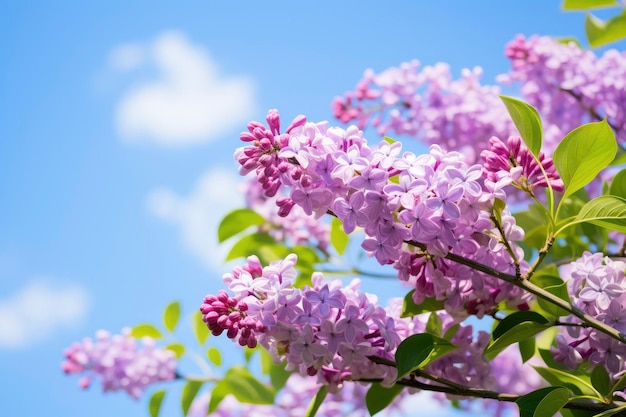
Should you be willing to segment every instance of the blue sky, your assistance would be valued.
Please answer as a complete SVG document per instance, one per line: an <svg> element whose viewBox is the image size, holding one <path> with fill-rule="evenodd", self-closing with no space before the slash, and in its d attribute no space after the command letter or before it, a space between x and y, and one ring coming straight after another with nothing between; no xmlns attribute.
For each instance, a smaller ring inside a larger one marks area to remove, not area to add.
<svg viewBox="0 0 626 417"><path fill-rule="evenodd" d="M432 1L333 1L276 3L195 1L179 2L29 2L4 0L0 15L2 63L0 69L0 325L0 414L8 416L145 416L145 401L134 401L123 393L101 395L98 385L84 393L76 387L76 378L65 377L59 369L63 347L102 328L117 332L124 326L149 321L158 322L163 307L171 300L181 300L188 314L198 306L204 294L218 290L223 269L214 234L220 215L240 204L232 152L238 145L238 134L250 119L263 120L268 108L279 108L286 123L301 112L313 120L331 119L331 98L353 88L368 66L378 71L415 58L427 65L446 60L458 75L463 67L483 66L485 83L509 68L502 49L517 33L583 37L583 14L560 12L559 1L490 2ZM177 416L174 401L167 406Z"/></svg>

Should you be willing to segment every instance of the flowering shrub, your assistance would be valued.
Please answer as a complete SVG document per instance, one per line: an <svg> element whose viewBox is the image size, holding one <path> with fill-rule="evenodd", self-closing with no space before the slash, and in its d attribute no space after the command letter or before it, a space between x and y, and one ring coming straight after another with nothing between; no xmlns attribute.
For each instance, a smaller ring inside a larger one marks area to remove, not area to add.
<svg viewBox="0 0 626 417"><path fill-rule="evenodd" d="M518 37L505 47L512 69L498 81L519 84L524 101L500 95L500 87L480 85L481 69L464 70L460 80L454 80L446 64L422 67L416 60L377 74L369 69L356 88L333 102L334 115L348 127L296 117L283 131L278 110L269 110L265 123L251 121L240 137L244 145L234 152L242 175L248 176L247 207L229 213L219 226L218 240L236 240L226 260L244 259L222 278L226 287L206 296L194 318L196 338L203 347L208 334L224 335L261 362L260 376L237 364L221 375L190 376L175 372L176 360L186 354L185 346L177 343L158 349L151 338L161 338L160 329L144 324L115 337L104 333L68 348L63 368L68 373L90 373L78 383L85 388L96 375L106 390L123 389L136 398L152 383L182 379L182 410L185 415L366 415L401 408L403 400L418 391L429 391L461 408L480 398L486 411L500 415L515 404L523 416L609 416L626 414L626 175L625 162L626 55L612 49L600 57L575 45L543 37ZM327 278L328 274L377 275L337 262L345 253L360 250L405 283L408 293L381 305L376 295L361 291L358 278L348 283ZM381 134L410 134L430 145L422 156L402 149L402 144L388 137L367 140L362 129L371 125ZM172 302L163 315L167 332L175 331L181 306ZM154 391L148 409L156 417L166 390ZM212 346L207 357L215 368L221 368L221 352ZM476 318L494 321L492 331L475 329ZM616 37L594 31L592 43ZM133 337L143 337L144 350L138 349Z"/></svg>

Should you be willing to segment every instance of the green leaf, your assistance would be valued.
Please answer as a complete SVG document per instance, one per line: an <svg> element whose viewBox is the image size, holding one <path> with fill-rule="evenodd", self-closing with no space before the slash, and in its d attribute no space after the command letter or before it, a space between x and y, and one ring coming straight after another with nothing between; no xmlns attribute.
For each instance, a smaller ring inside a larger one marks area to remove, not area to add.
<svg viewBox="0 0 626 417"><path fill-rule="evenodd" d="M165 308L163 316L163 321L165 326L168 331L173 332L177 325L180 317L180 303L176 301L171 303Z"/></svg>
<svg viewBox="0 0 626 417"><path fill-rule="evenodd" d="M218 228L218 239L220 243L231 237L245 230L251 226L257 226L265 223L265 219L262 216L250 209L245 208L243 209L238 209L230 212L223 218Z"/></svg>
<svg viewBox="0 0 626 417"><path fill-rule="evenodd" d="M526 363L530 358L534 357L536 349L536 339L531 337L520 341L519 344L519 348L522 360L522 363Z"/></svg>
<svg viewBox="0 0 626 417"><path fill-rule="evenodd" d="M596 178L600 171L610 164L617 152L617 145L614 133L606 121L586 124L573 130L565 136L554 152L553 159L557 170L565 186L563 200Z"/></svg>
<svg viewBox="0 0 626 417"><path fill-rule="evenodd" d="M243 237L233 245L226 258L227 261L241 257L244 258L255 254L261 258L273 257L273 254L265 254L259 251L268 247L277 246L275 239L266 233L254 233ZM269 260L275 260L274 258Z"/></svg>
<svg viewBox="0 0 626 417"><path fill-rule="evenodd" d="M583 222L588 222L610 230L626 233L626 199L610 195L605 195L593 199L584 205L576 218L570 225Z"/></svg>
<svg viewBox="0 0 626 417"><path fill-rule="evenodd" d="M593 370L591 374L591 382L594 388L603 396L607 398L612 394L611 385L611 379L603 365L597 365Z"/></svg>
<svg viewBox="0 0 626 417"><path fill-rule="evenodd" d="M443 330L443 325L442 321L437 312L432 312L429 316L429 318L426 324L426 332L438 336L442 334Z"/></svg>
<svg viewBox="0 0 626 417"><path fill-rule="evenodd" d="M402 310L401 315L402 318L411 317L426 312L439 311L444 309L444 300L437 300L433 297L434 298L426 298L419 305L414 302L412 296L415 291L416 290L412 290L404 297Z"/></svg>
<svg viewBox="0 0 626 417"><path fill-rule="evenodd" d="M557 369L536 366L532 366L546 381L552 385L557 385L566 387L574 393L574 395L589 395L598 397L602 397L595 389L587 377L570 372Z"/></svg>
<svg viewBox="0 0 626 417"><path fill-rule="evenodd" d="M413 334L401 342L396 351L395 356L397 370L398 374L397 378L399 379L412 372L430 363L436 359L456 349L456 346L446 340L427 333Z"/></svg>
<svg viewBox="0 0 626 417"><path fill-rule="evenodd" d="M196 338L200 345L204 344L206 340L209 335L209 330L206 323L202 319L202 314L200 311L196 311L192 317L192 323L194 331Z"/></svg>
<svg viewBox="0 0 626 417"><path fill-rule="evenodd" d="M344 231L342 226L342 222L337 218L333 216L331 223L330 241L336 251L339 255L343 255L348 245L349 240L349 236Z"/></svg>
<svg viewBox="0 0 626 417"><path fill-rule="evenodd" d="M500 95L500 97L506 106L507 110L519 132L522 139L533 155L538 156L541 149L543 128L539 114L535 108L524 102L514 98Z"/></svg>
<svg viewBox="0 0 626 417"><path fill-rule="evenodd" d="M562 7L565 11L580 10L584 10L598 8L619 6L620 4L615 0L564 0Z"/></svg>
<svg viewBox="0 0 626 417"><path fill-rule="evenodd" d="M269 374L272 386L275 390L279 390L284 387L288 379L291 375L291 372L285 370L286 363L282 363L276 364L273 359L270 353L267 350L263 349L260 351L261 355L261 366L263 374Z"/></svg>
<svg viewBox="0 0 626 417"><path fill-rule="evenodd" d="M328 386L323 384L318 391L311 401L305 413L305 417L314 417L318 410L322 404L328 392Z"/></svg>
<svg viewBox="0 0 626 417"><path fill-rule="evenodd" d="M493 340L492 340L483 353L488 359L493 360L496 356L510 345L534 336L538 333L543 331L550 327L548 324L543 324L532 321L525 321L516 325L505 332L498 338ZM499 329L497 327L494 332Z"/></svg>
<svg viewBox="0 0 626 417"><path fill-rule="evenodd" d="M616 174L611 182L609 189L609 194L615 196L620 197L626 199L626 169L623 169Z"/></svg>
<svg viewBox="0 0 626 417"><path fill-rule="evenodd" d="M495 340L501 337L508 331L515 328L519 324L523 322L534 322L540 324L547 324L548 320L540 314L532 311L519 311L511 314L504 318L498 325L494 330L492 334L494 340Z"/></svg>
<svg viewBox="0 0 626 417"><path fill-rule="evenodd" d="M502 213L505 207L506 207L506 203L502 200L498 198L495 198L494 201L492 209L493 216L495 217L499 225L502 225Z"/></svg>
<svg viewBox="0 0 626 417"><path fill-rule="evenodd" d="M131 336L135 338L150 337L156 339L162 338L161 332L154 326L150 324L139 324L141 325L134 326L131 331Z"/></svg>
<svg viewBox="0 0 626 417"><path fill-rule="evenodd" d="M583 49L583 48L580 42L577 38L573 37L557 37L553 39L555 40L561 44L568 45L573 42L578 48Z"/></svg>
<svg viewBox="0 0 626 417"><path fill-rule="evenodd" d="M567 389L563 387L553 386L539 389L523 396L519 397L516 402L520 410L520 417L552 417L569 401L569 394Z"/></svg>
<svg viewBox="0 0 626 417"><path fill-rule="evenodd" d="M552 275L542 274L537 277L533 277L533 282L548 292L569 303L570 303L569 293L568 292L566 283L559 277ZM542 310L554 317L559 317L571 314L565 310L542 298L538 298L538 303ZM554 272L558 274L558 271Z"/></svg>
<svg viewBox="0 0 626 417"><path fill-rule="evenodd" d="M388 143L391 144L395 144L393 143L398 142L396 140L388 136L384 136L384 140Z"/></svg>
<svg viewBox="0 0 626 417"><path fill-rule="evenodd" d="M187 381L183 388L181 396L181 407L183 411L183 415L187 415L189 409L198 392L203 384L203 382L199 381Z"/></svg>
<svg viewBox="0 0 626 417"><path fill-rule="evenodd" d="M208 409L209 414L217 410L218 406L227 395L231 393L231 388L227 381L222 380L217 382L213 388L211 394Z"/></svg>
<svg viewBox="0 0 626 417"><path fill-rule="evenodd" d="M371 417L373 416L387 407L398 395L402 391L403 387L396 384L390 387L384 387L378 383L373 383L367 392L366 397L366 405Z"/></svg>
<svg viewBox="0 0 626 417"><path fill-rule="evenodd" d="M596 48L626 38L626 11L616 16L615 16L608 20L604 21L595 16L590 13L587 14L585 21L585 30L587 38L591 47Z"/></svg>
<svg viewBox="0 0 626 417"><path fill-rule="evenodd" d="M173 351L176 355L177 359L179 359L184 355L185 351L185 347L183 344L177 343L172 343L165 348L168 350Z"/></svg>
<svg viewBox="0 0 626 417"><path fill-rule="evenodd" d="M158 417L160 412L161 405L166 392L165 390L161 390L154 392L151 396L149 400L149 406L148 404L149 412L151 417Z"/></svg>
<svg viewBox="0 0 626 417"><path fill-rule="evenodd" d="M239 402L257 404L273 404L274 401L275 391L271 388L257 380L245 367L237 366L230 369L226 374L223 380L227 382L230 387L230 392Z"/></svg>
<svg viewBox="0 0 626 417"><path fill-rule="evenodd" d="M216 348L212 347L208 349L207 356L210 361L217 367L221 366L222 360L220 351Z"/></svg>

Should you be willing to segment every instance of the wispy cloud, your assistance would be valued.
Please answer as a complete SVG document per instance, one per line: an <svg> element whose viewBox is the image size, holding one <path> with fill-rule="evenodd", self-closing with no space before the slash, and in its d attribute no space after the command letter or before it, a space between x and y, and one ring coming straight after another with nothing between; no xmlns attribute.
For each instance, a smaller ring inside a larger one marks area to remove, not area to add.
<svg viewBox="0 0 626 417"><path fill-rule="evenodd" d="M169 189L161 188L151 192L147 200L149 210L159 217L176 225L179 229L182 241L185 247L202 260L204 264L210 268L215 268L222 265L228 248L217 244L217 231L220 220L227 212L243 205L243 199L239 189L240 177L224 169L213 168L202 175L197 182L192 192L187 196L179 196Z"/></svg>
<svg viewBox="0 0 626 417"><path fill-rule="evenodd" d="M0 348L12 349L27 347L43 341L62 328L70 327L80 321L87 311L89 298L86 290L78 285L64 286L55 284L48 280L34 280L7 298L0 299Z"/></svg>
<svg viewBox="0 0 626 417"><path fill-rule="evenodd" d="M159 75L155 80L131 86L117 105L116 125L122 138L130 142L149 142L167 146L183 146L209 142L237 126L245 124L254 114L255 104L254 83L251 78L242 76L227 76L219 72L218 66L205 49L192 43L181 32L164 32L148 45L138 44L121 45L110 53L110 68L125 71L143 66L155 67Z"/></svg>

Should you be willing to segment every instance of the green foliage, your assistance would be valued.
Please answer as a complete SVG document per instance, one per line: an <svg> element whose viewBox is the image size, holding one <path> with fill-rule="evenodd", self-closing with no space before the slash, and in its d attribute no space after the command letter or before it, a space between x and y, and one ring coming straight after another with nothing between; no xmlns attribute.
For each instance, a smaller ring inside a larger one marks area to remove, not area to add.
<svg viewBox="0 0 626 417"><path fill-rule="evenodd" d="M166 394L166 390L158 390L151 395L148 405L149 413L151 417L158 417L161 409L162 402Z"/></svg>
<svg viewBox="0 0 626 417"><path fill-rule="evenodd" d="M567 11L580 10L584 10L597 8L610 7L620 6L620 3L616 0L564 0L563 3L562 8Z"/></svg>
<svg viewBox="0 0 626 417"><path fill-rule="evenodd" d="M378 383L373 383L368 390L366 396L366 405L371 417L384 409L396 398L403 388L401 385L396 384L390 387L384 387Z"/></svg>
<svg viewBox="0 0 626 417"><path fill-rule="evenodd" d="M264 349L260 351L261 355L261 369L263 373L270 376L270 380L274 389L279 390L284 387L288 379L291 375L291 372L285 370L285 363L276 364L273 359L271 355L267 350Z"/></svg>
<svg viewBox="0 0 626 417"><path fill-rule="evenodd" d="M398 374L397 378L399 379L412 372L425 366L440 357L456 349L456 346L446 340L428 333L416 334L410 336L401 342L396 351L395 356L396 365Z"/></svg>
<svg viewBox="0 0 626 417"><path fill-rule="evenodd" d="M183 413L183 415L187 415L189 409L192 403L203 384L203 382L199 381L187 381L183 387L181 398L181 406Z"/></svg>
<svg viewBox="0 0 626 417"><path fill-rule="evenodd" d="M536 341L533 337L521 340L518 344L522 361L522 363L526 363L530 358L534 357L536 350Z"/></svg>
<svg viewBox="0 0 626 417"><path fill-rule="evenodd" d="M600 171L609 165L615 157L617 150L617 145L614 133L606 121L583 125L573 130L564 137L554 152L553 159L557 170L565 186L563 200L596 178Z"/></svg>
<svg viewBox="0 0 626 417"><path fill-rule="evenodd" d="M541 149L543 129L541 119L536 109L530 105L524 102L514 98L500 95L500 97L519 132L522 139L533 155L537 158Z"/></svg>
<svg viewBox="0 0 626 417"><path fill-rule="evenodd" d="M273 404L275 395L275 391L271 388L257 380L246 368L240 366L236 366L229 369L224 378L217 383L212 391L209 407L209 412L215 411L225 396L231 394L240 402L244 403L259 404Z"/></svg>
<svg viewBox="0 0 626 417"><path fill-rule="evenodd" d="M626 38L626 11L605 21L604 21L593 15L591 13L587 14L585 21L585 27L586 35L590 45L595 48Z"/></svg>
<svg viewBox="0 0 626 417"><path fill-rule="evenodd" d="M344 231L342 226L342 222L337 218L333 217L331 223L330 241L335 250L339 255L343 255L347 247L349 241L349 237Z"/></svg>
<svg viewBox="0 0 626 417"><path fill-rule="evenodd" d="M226 261L232 260L238 258L246 258L252 255L257 255L262 263L266 264L279 258L284 251L282 246L278 245L275 239L267 233L255 233L253 234L245 235L233 245L226 257Z"/></svg>
<svg viewBox="0 0 626 417"><path fill-rule="evenodd" d="M569 224L588 222L607 229L626 233L626 200L620 197L609 195L605 195L594 199L585 204L574 221Z"/></svg>
<svg viewBox="0 0 626 417"><path fill-rule="evenodd" d="M316 394L313 398L306 411L304 417L314 417L324 400L328 392L328 387L325 385L323 385Z"/></svg>
<svg viewBox="0 0 626 417"><path fill-rule="evenodd" d="M512 314L503 319L494 330L492 334L492 340L485 350L484 355L491 360L510 345L534 336L550 327L547 319L538 313L530 311L520 311Z"/></svg>
<svg viewBox="0 0 626 417"><path fill-rule="evenodd" d="M566 283L557 275L550 275L546 273L541 273L533 276L533 282L540 287L561 299L569 303L570 301ZM569 312L542 298L537 299L539 305L543 311L554 317L558 317L568 315Z"/></svg>
<svg viewBox="0 0 626 417"><path fill-rule="evenodd" d="M167 351L168 350L169 350L173 351L176 355L177 359L179 359L184 355L185 351L186 350L184 345L179 343L173 343L166 346Z"/></svg>
<svg viewBox="0 0 626 417"><path fill-rule="evenodd" d="M566 387L574 393L574 395L587 395L602 399L601 396L592 385L588 376L581 373L576 373L553 368L535 366L533 367L549 384L556 386L562 386Z"/></svg>
<svg viewBox="0 0 626 417"><path fill-rule="evenodd" d="M626 199L626 169L623 169L617 173L613 178L610 185L608 194Z"/></svg>
<svg viewBox="0 0 626 417"><path fill-rule="evenodd" d="M245 208L243 209L238 209L230 212L223 218L218 228L218 241L222 242L252 226L257 226L262 224L266 221L262 216L250 209Z"/></svg>
<svg viewBox="0 0 626 417"><path fill-rule="evenodd" d="M146 324L140 324L133 327L131 331L131 335L136 338L141 338L146 336L151 338L158 339L162 338L161 332L154 326L150 324L144 323Z"/></svg>
<svg viewBox="0 0 626 417"><path fill-rule="evenodd" d="M569 394L567 388L555 386L538 389L517 399L516 402L520 410L520 417L552 417L569 401Z"/></svg>
<svg viewBox="0 0 626 417"><path fill-rule="evenodd" d="M426 332L432 334L439 336L443 331L443 325L442 321L437 312L432 312L429 316L429 318L426 324Z"/></svg>
<svg viewBox="0 0 626 417"><path fill-rule="evenodd" d="M210 332L206 324L202 319L202 314L200 311L196 311L192 317L192 324L194 333L199 344L203 345L208 337Z"/></svg>
<svg viewBox="0 0 626 417"><path fill-rule="evenodd" d="M212 347L208 349L207 354L208 359L217 367L221 366L222 360L220 351L216 348Z"/></svg>
<svg viewBox="0 0 626 417"><path fill-rule="evenodd" d="M403 301L403 305L401 315L402 318L411 317L425 312L429 312L438 311L444 309L444 300L437 300L434 298L426 298L419 305L414 303L412 295L416 290L412 290L406 294Z"/></svg>
<svg viewBox="0 0 626 417"><path fill-rule="evenodd" d="M163 322L165 327L168 331L173 332L177 326L180 316L180 311L181 307L179 302L175 301L167 305L164 311L163 316Z"/></svg>
<svg viewBox="0 0 626 417"><path fill-rule="evenodd" d="M609 398L613 391L611 389L611 380L604 366L599 365L594 368L591 374L591 382L594 388L605 398Z"/></svg>

